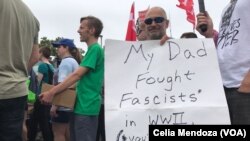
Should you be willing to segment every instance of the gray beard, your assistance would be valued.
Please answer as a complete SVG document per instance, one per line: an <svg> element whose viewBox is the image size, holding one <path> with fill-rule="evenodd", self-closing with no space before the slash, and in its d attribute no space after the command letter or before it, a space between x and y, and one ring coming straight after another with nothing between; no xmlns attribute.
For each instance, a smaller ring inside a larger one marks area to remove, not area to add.
<svg viewBox="0 0 250 141"><path fill-rule="evenodd" d="M149 39L152 40L159 40L165 35L159 34L152 34L154 35L149 35Z"/></svg>

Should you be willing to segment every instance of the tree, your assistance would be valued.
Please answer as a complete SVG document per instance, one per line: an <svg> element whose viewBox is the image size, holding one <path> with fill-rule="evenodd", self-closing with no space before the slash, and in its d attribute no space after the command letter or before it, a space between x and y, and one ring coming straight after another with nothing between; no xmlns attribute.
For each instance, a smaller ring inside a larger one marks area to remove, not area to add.
<svg viewBox="0 0 250 141"><path fill-rule="evenodd" d="M84 56L85 52L86 51L81 48L78 48L81 55Z"/></svg>
<svg viewBox="0 0 250 141"><path fill-rule="evenodd" d="M39 47L40 46L41 47L47 47L51 49L51 56L57 56L56 50L57 49L53 47L52 44L54 42L56 42L60 40L61 38L62 40L62 37L58 37L54 40L49 39L46 37L42 37L40 41ZM83 55L85 52L86 51L80 48L78 48L81 54Z"/></svg>
<svg viewBox="0 0 250 141"><path fill-rule="evenodd" d="M52 42L54 42L59 40L63 37L58 37L54 40L51 40L46 37L42 37L40 41L40 42L39 46L42 47L47 47L51 49L51 54L52 56L56 56L57 55L56 50L57 49L52 46Z"/></svg>

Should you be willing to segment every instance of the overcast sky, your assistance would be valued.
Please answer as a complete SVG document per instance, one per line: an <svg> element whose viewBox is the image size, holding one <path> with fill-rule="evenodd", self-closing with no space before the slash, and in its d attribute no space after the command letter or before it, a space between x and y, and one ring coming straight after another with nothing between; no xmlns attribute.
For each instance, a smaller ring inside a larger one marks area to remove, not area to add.
<svg viewBox="0 0 250 141"><path fill-rule="evenodd" d="M172 35L175 38L179 38L183 32L192 31L192 24L188 22L187 23L185 11L175 6L179 3L178 0L22 0L27 4L34 14L38 19L40 23L40 38L45 36L50 39L54 39L57 37L61 37L74 39L77 46L86 49L86 45L84 43L80 43L79 38L77 31L79 27L80 23L80 18L84 16L92 15L97 17L101 19L104 25L104 28L102 33L103 37L103 45L105 39L111 39L124 40L126 35L127 26L129 18L130 10L132 3L135 2L135 17L138 18L138 11L144 10L148 8L148 7L159 6L163 7L166 10L168 18L170 18ZM222 10L230 0L205 0L205 5L206 9L209 13L213 20L215 28L218 29L219 22ZM198 0L194 0L194 7L195 13L198 13ZM168 29L167 33L170 35L170 30Z"/></svg>

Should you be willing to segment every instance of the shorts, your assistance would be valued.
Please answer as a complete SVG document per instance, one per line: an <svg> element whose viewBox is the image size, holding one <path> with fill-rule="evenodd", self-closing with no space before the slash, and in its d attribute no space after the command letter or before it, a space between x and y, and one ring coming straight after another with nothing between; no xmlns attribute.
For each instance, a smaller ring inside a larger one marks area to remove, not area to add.
<svg viewBox="0 0 250 141"><path fill-rule="evenodd" d="M70 121L70 140L73 141L96 141L96 137L98 124L98 115L94 116L86 116L77 114L73 114Z"/></svg>
<svg viewBox="0 0 250 141"><path fill-rule="evenodd" d="M57 113L57 117L52 117L51 120L52 123L69 123L70 117L72 113L73 112L63 111L56 111Z"/></svg>

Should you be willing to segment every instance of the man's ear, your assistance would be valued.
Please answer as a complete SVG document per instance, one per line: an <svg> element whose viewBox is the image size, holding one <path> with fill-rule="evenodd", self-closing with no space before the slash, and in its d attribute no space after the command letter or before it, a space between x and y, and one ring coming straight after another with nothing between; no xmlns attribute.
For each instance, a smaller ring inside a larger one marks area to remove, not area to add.
<svg viewBox="0 0 250 141"><path fill-rule="evenodd" d="M94 35L96 31L97 30L93 27L92 26L89 30L92 36L93 35Z"/></svg>
<svg viewBox="0 0 250 141"><path fill-rule="evenodd" d="M168 29L169 25L169 20L166 20L166 26Z"/></svg>

